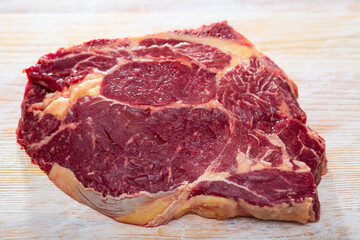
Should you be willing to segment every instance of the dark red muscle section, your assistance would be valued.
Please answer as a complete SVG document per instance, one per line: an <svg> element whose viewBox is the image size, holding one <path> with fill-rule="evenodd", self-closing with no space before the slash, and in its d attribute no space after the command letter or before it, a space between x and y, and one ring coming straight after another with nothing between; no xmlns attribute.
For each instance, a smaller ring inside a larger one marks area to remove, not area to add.
<svg viewBox="0 0 360 240"><path fill-rule="evenodd" d="M81 80L89 73L96 69L102 71L108 70L117 64L117 58L130 59L130 55L124 48L128 46L127 41L104 40L94 40L81 45L66 49L62 48L55 53L50 53L40 58L37 64L25 70L29 78L33 83L38 83L51 91L61 91L65 88ZM107 49L99 52L99 47Z"/></svg>
<svg viewBox="0 0 360 240"><path fill-rule="evenodd" d="M311 201L314 215L310 221L318 220L320 208L316 188L326 168L325 142L317 133L306 126L306 116L296 101L298 95L296 86L277 65L267 57L256 51L248 40L224 22L220 22L199 28L172 32L167 34L151 35L142 39L99 39L48 54L40 58L37 64L25 70L29 79L22 104L22 114L17 131L18 141L35 163L48 175L55 163L70 170L84 187L106 196L117 197L125 193L128 199L146 192L153 193L172 191L187 191L189 198L200 195L218 196L243 201L268 212L268 207L291 206ZM83 96L71 103L63 116L57 117L46 110L45 98L49 99L60 95L67 99L73 89L68 87L81 81L89 74L94 72L103 74L104 78L100 85L100 93L93 91L93 97ZM233 68L229 65L240 57L216 48L221 40L225 44L239 44L241 49L247 47L255 53L249 60L239 61ZM192 35L196 40L190 41Z"/></svg>
<svg viewBox="0 0 360 240"><path fill-rule="evenodd" d="M86 97L79 100L65 120L65 124L74 125L57 133L50 142L38 150L37 158L42 159L41 164L56 163L73 171L75 175L84 186L93 188L104 195L118 196L124 193L130 194L145 191L152 193L171 190L179 186L185 181L192 182L199 177L220 152L230 134L228 116L224 113L218 110L182 108L173 108L153 113L148 110L142 110L118 104L98 98L90 98Z"/></svg>
<svg viewBox="0 0 360 240"><path fill-rule="evenodd" d="M288 118L296 118L306 123L306 116L297 103L296 98L292 93L291 88L287 81L286 77L273 71L265 65L258 58L252 57L249 66L239 65L227 72L220 80L219 88L217 94L217 98L226 108L234 113L236 118L243 122L250 122L267 121L274 122Z"/></svg>
<svg viewBox="0 0 360 240"><path fill-rule="evenodd" d="M22 116L19 122L19 126L17 130L17 134L18 142L23 146L28 146L39 141L55 132L59 126L60 122L57 118L50 114L44 114L39 110L32 104L41 103L48 92L46 89L38 84L29 81L27 85L25 90L24 99L22 103ZM29 148L27 153L31 155L31 151ZM43 129L40 132L39 129Z"/></svg>
<svg viewBox="0 0 360 240"><path fill-rule="evenodd" d="M202 182L193 189L191 196L204 195L212 195L224 197L230 197L237 200L241 199L253 205L257 205L262 207L267 206L269 207L278 204L286 203L290 205L301 202L306 198L312 198L314 211L316 213L319 207L319 203L313 179L313 175L309 172L301 173L282 171L275 169L266 169L243 174L235 174L228 178L229 183L221 181Z"/></svg>
<svg viewBox="0 0 360 240"><path fill-rule="evenodd" d="M138 56L145 57L154 57L159 58L159 57L183 59L189 61L193 60L198 64L204 65L207 69L211 70L218 71L223 69L229 65L231 60L231 56L215 48L202 44L170 39L164 39L150 38L142 40L139 44L139 48L133 51Z"/></svg>
<svg viewBox="0 0 360 240"><path fill-rule="evenodd" d="M123 102L141 105L164 105L174 103L181 100L185 103L199 103L206 102L215 97L216 89L216 74L205 69L200 68L195 64L189 66L177 61L161 61L135 62L135 61L123 65L115 72L106 76L102 84L101 93L103 96Z"/></svg>
<svg viewBox="0 0 360 240"><path fill-rule="evenodd" d="M326 165L325 149L324 144L324 139L315 132L311 130L303 124L295 120L291 119L289 119L280 122L275 125L275 134L279 137L286 147L286 150L289 155L295 159L305 163L311 170L314 176L316 185L317 183L318 185L321 179L321 175Z"/></svg>
<svg viewBox="0 0 360 240"><path fill-rule="evenodd" d="M32 104L39 103L43 101L46 94L50 92L49 90L36 83L29 81L26 86L24 95L24 99L22 103L22 109L24 109L32 105Z"/></svg>
<svg viewBox="0 0 360 240"><path fill-rule="evenodd" d="M206 37L224 39L236 41L238 43L249 47L253 47L253 44L247 40L244 36L237 32L230 26L228 25L226 21L222 21L224 22L220 22L208 25L205 25L199 28L193 29L189 29L177 31L174 31L179 34L192 35L200 37Z"/></svg>
<svg viewBox="0 0 360 240"><path fill-rule="evenodd" d="M196 29L191 29L179 31L175 31L178 33L183 34L193 35L201 37L208 37L224 39L235 40L242 40L242 36L241 35L236 33L232 28L225 23L218 23L216 24L210 25Z"/></svg>
<svg viewBox="0 0 360 240"><path fill-rule="evenodd" d="M326 165L326 161L324 144L324 140L318 134L296 119L287 119L275 123L271 123L266 128L262 128L259 123L255 128L246 124L236 123L234 127L234 132L229 142L224 150L219 156L218 161L211 167L217 172L229 172L234 175L238 168L238 162L236 158L239 153L245 155L246 159L251 159L255 165L259 159L271 163L271 167L277 167L282 164L284 160L289 160L294 171L300 168L294 160L305 163L310 169L314 177L314 184L319 184L323 171ZM288 155L284 158L284 154L279 143L285 147ZM280 143L277 138L281 141Z"/></svg>

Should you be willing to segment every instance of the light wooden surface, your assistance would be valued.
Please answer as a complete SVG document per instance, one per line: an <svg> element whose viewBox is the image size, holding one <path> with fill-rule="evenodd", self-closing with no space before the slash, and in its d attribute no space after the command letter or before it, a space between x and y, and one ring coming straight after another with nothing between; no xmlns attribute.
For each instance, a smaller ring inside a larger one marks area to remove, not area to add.
<svg viewBox="0 0 360 240"><path fill-rule="evenodd" d="M103 239L117 237L147 239L209 238L290 239L360 239L360 233L360 13L360 1L311 1L287 3L283 1L261 2L234 1L228 0L221 3L214 1L130 1L122 3L108 0L100 5L93 1L81 1L83 5L75 1L63 0L57 5L36 1L2 1L0 13L0 238L17 239L37 238L49 239L60 238L71 239L86 238ZM219 221L188 215L166 225L150 229L118 223L76 202L55 187L37 167L31 164L29 158L16 143L15 131L20 114L20 106L26 81L22 69L36 62L39 57L58 48L96 38L114 38L188 27L194 27L224 19L229 20L230 25L250 39L256 46L281 66L298 85L301 105L308 115L308 124L319 132L326 140L329 173L324 177L318 189L322 206L320 222L302 225L291 223L258 221L254 219L241 218Z"/></svg>

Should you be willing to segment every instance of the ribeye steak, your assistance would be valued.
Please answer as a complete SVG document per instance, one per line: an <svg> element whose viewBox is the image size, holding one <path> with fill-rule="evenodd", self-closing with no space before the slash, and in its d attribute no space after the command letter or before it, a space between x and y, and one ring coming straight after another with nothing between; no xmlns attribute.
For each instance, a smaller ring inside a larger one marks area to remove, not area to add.
<svg viewBox="0 0 360 240"><path fill-rule="evenodd" d="M28 80L22 105L22 114L17 131L18 142L32 159L60 189L76 200L118 221L140 225L153 226L164 224L187 213L194 213L205 217L223 219L238 216L252 216L260 219L294 221L303 223L318 220L320 207L317 192L317 186L326 170L325 144L323 139L313 130L306 126L306 116L297 103L297 87L280 68L225 22L220 22L198 28L154 34L143 37L95 40L42 56L37 64L26 69Z"/></svg>

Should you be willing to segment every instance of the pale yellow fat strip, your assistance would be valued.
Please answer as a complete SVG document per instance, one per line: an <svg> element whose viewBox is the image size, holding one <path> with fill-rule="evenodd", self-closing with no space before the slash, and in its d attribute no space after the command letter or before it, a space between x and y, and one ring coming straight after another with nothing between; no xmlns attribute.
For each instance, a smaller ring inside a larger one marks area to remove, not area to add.
<svg viewBox="0 0 360 240"><path fill-rule="evenodd" d="M43 101L44 112L49 113L55 116L60 119L64 118L67 112L76 101L79 98L83 96L100 96L100 85L103 80L104 76L105 75L98 73L94 74L88 74L85 79L81 82L77 84L72 85L67 89L61 92L58 92L47 95Z"/></svg>

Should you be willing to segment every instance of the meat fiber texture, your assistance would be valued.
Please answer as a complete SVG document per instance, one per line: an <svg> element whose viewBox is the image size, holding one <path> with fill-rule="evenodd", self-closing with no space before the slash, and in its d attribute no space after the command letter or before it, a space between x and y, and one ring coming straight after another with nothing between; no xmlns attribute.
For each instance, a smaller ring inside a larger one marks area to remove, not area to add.
<svg viewBox="0 0 360 240"><path fill-rule="evenodd" d="M296 100L298 96L297 87L277 65L256 49L254 45L225 22L220 22L193 29L160 33L139 37L120 39L99 39L44 55L39 60L37 64L26 69L28 80L22 105L22 114L17 131L17 142L24 148L34 164L38 165L60 189L76 200L120 222L146 226L157 226L188 213L194 213L204 217L222 219L238 216L255 217L259 219L293 221L302 223L319 220L320 205L316 188L326 170L325 140L315 131L306 126L306 116Z"/></svg>

